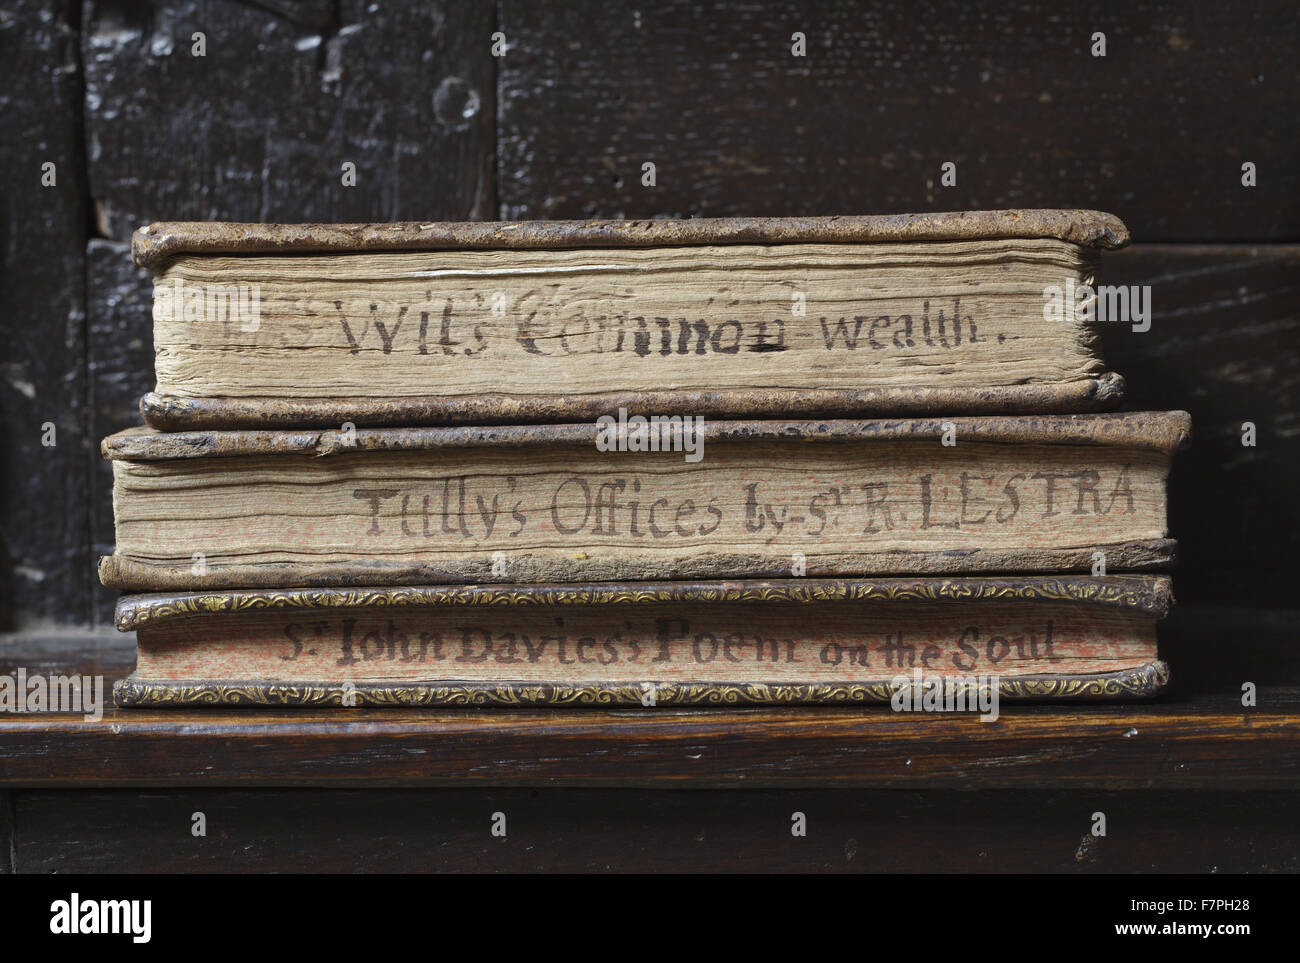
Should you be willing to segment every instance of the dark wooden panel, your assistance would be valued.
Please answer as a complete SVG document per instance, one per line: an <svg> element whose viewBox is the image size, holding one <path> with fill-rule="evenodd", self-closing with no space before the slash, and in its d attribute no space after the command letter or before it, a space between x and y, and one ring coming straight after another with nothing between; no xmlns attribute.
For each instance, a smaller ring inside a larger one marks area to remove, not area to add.
<svg viewBox="0 0 1300 963"><path fill-rule="evenodd" d="M1166 2L972 4L949 0L906 3L870 2L703 4L680 0L644 6L502 0L501 26L511 46L501 65L500 194L505 217L833 214L1013 207L1090 207L1118 213L1139 240L1279 239L1300 237L1300 116L1295 52L1300 25L1293 0L1236 5ZM940 187L940 166L950 160L958 166L956 187ZM1241 187L1241 164L1257 164L1258 187ZM1090 56L1093 32L1106 32L1107 57ZM642 163L657 164L657 187L642 187ZM806 34L807 57L791 56L791 35Z"/></svg>
<svg viewBox="0 0 1300 963"><path fill-rule="evenodd" d="M1161 633L1161 650L1175 672L1169 695L1155 703L1084 706L1005 706L995 724L966 715L892 713L887 707L683 710L358 710L352 711L110 710L97 722L69 715L0 716L0 786L292 786L542 785L725 788L815 786L991 788L1297 788L1300 784L1300 653L1294 645L1295 618L1246 620L1239 612L1201 609L1178 612ZM131 638L97 634L78 639L14 638L0 649L0 674L26 665L29 672L103 674L107 686L132 666ZM1258 687L1258 708L1242 709L1239 689L1248 680Z"/></svg>
<svg viewBox="0 0 1300 963"><path fill-rule="evenodd" d="M967 717L898 718L887 710L718 710L689 714L559 710L451 712L374 711L352 720L339 713L280 715L219 711L107 714L102 722L48 718L5 723L1 778L9 785L77 786L242 785L292 786L543 785L596 786L787 787L796 785L959 788L1052 786L1138 788L1150 786L1259 788L1295 786L1300 766L1297 715L1190 713L1171 706L1066 710L1007 710L996 726Z"/></svg>
<svg viewBox="0 0 1300 963"><path fill-rule="evenodd" d="M15 872L14 821L13 802L15 794L8 792L0 792L0 875L8 875Z"/></svg>
<svg viewBox="0 0 1300 963"><path fill-rule="evenodd" d="M134 635L122 633L107 627L92 629L76 627L61 627L53 629L39 627L28 633L7 634L0 637L0 675L14 676L21 668L29 676L37 674L48 676L71 674L104 677L105 692L111 705L111 682L134 669L135 653ZM5 733L4 723L32 717L5 713L0 713L0 737Z"/></svg>
<svg viewBox="0 0 1300 963"><path fill-rule="evenodd" d="M0 201L0 232L3 244L0 269L0 335L6 347L0 366L0 422L5 426L0 473L0 628L33 619L86 620L92 577L86 542L86 438L83 422L85 328L82 261L86 232L86 196L80 128L80 72L73 4L26 1L6 4L0 27L0 142L7 182ZM54 163L54 186L42 186L43 164ZM54 446L43 445L44 424L54 424Z"/></svg>
<svg viewBox="0 0 1300 963"><path fill-rule="evenodd" d="M112 474L110 465L99 455L98 441L109 434L141 422L137 403L141 395L154 389L152 325L152 282L149 272L136 268L130 260L130 244L96 239L86 249L86 269L89 330L87 362L88 378L88 418L94 446L89 474L91 550L94 557L112 553L115 541L112 505ZM112 614L118 593L105 588L95 578L91 617L95 624L112 626Z"/></svg>
<svg viewBox="0 0 1300 963"><path fill-rule="evenodd" d="M989 791L968 793L816 790L725 792L720 791L500 790L49 792L17 792L16 870L20 872L557 872L1083 872L1296 872L1300 867L1300 844L1293 830L1298 797L1294 793ZM1093 837L1090 832L1095 811L1106 814L1106 837ZM807 836L796 837L790 832L794 813L804 813ZM505 838L490 835L496 812L505 816ZM192 836L194 813L203 813L207 836Z"/></svg>
<svg viewBox="0 0 1300 963"><path fill-rule="evenodd" d="M488 3L371 4L361 1L267 4L182 0L155 4L88 2L83 27L90 182L100 231L115 240L127 240L134 229L155 219L306 221L368 221L490 218L494 211L495 72L490 50L495 8ZM348 160L356 164L356 187L343 187L341 165ZM206 57L192 56L194 32L206 35Z"/></svg>
<svg viewBox="0 0 1300 963"><path fill-rule="evenodd" d="M1300 554L1300 448L1300 303L1300 246L1222 247L1146 245L1112 255L1103 263L1104 283L1150 286L1153 307L1151 329L1139 334L1124 326L1107 326L1104 341L1108 364L1128 379L1127 407L1138 409L1185 408L1193 415L1192 446L1175 460L1171 478L1170 529L1181 545L1175 588L1180 604L1264 606L1293 605L1295 560ZM1244 421L1257 425L1256 446L1242 446Z"/></svg>

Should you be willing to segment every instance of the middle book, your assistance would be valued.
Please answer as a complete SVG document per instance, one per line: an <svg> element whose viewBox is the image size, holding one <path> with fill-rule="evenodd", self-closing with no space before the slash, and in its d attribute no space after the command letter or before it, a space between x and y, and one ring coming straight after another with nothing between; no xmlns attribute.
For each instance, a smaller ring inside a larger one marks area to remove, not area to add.
<svg viewBox="0 0 1300 963"><path fill-rule="evenodd" d="M1190 424L1185 412L863 421L721 421L656 429L656 452L638 423L370 430L123 432L106 439L103 452L113 463L117 551L100 561L101 580L109 587L137 591L215 588L516 582L996 572L1115 571L1155 569L1171 562L1175 544L1167 538L1165 482L1172 453L1185 442Z"/></svg>

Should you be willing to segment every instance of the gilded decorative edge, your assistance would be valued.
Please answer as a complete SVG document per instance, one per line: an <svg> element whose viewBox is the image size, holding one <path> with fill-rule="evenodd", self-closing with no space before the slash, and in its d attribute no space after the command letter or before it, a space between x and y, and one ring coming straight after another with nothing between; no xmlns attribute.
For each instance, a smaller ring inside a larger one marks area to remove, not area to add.
<svg viewBox="0 0 1300 963"><path fill-rule="evenodd" d="M615 682L590 684L489 682L356 683L348 685L331 682L280 683L267 682L154 681L127 677L114 684L114 699L117 706L133 708L248 707L328 707L445 708L487 706L514 707L591 707L644 706L647 695L653 691L653 707L707 706L888 704L895 690L890 680L855 683L777 683ZM1155 661L1132 669L1076 676L1031 676L999 679L999 699L1018 701L1119 701L1154 697L1169 683L1169 668L1163 661Z"/></svg>
<svg viewBox="0 0 1300 963"><path fill-rule="evenodd" d="M1025 444L1103 446L1172 453L1188 444L1191 426L1190 415L1184 411L1091 414L957 417L919 419L710 421L705 424L705 436L711 443L734 442L923 442L940 440L953 426L965 442L1019 445ZM198 430L166 433L139 426L105 437L100 448L105 459L142 461L254 455L302 455L321 456L369 451L418 451L475 448L520 448L561 445L591 448L600 428L594 420L585 423L383 428L343 430Z"/></svg>
<svg viewBox="0 0 1300 963"><path fill-rule="evenodd" d="M159 563L119 554L100 557L98 570L101 583L109 588L140 592L187 592L229 589L345 588L422 585L479 585L492 582L491 560L449 555L435 564L359 559L338 562L226 563L210 559L202 575L196 575L190 563ZM1170 566L1176 558L1177 544L1172 538L1047 549L1025 547L1002 549L974 548L929 552L860 552L808 558L808 578L860 578L908 572L918 576L975 576L994 573L1082 573L1090 571L1097 551L1105 553L1108 568L1117 573L1154 572ZM525 584L656 581L662 573L651 564L635 567L621 557L556 560L520 554L512 562L519 574L514 581ZM789 576L788 557L762 557L746 553L707 553L674 561L674 579L685 581L777 579Z"/></svg>
<svg viewBox="0 0 1300 963"><path fill-rule="evenodd" d="M1061 602L1127 609L1162 620L1174 600L1169 576L1114 575L1011 578L972 578L794 579L771 581L663 582L633 583L458 585L261 590L245 589L206 593L127 595L117 601L114 624L120 631L132 631L173 620L283 610L508 606L600 606L687 603L786 603L815 604L862 601L893 603L928 602Z"/></svg>
<svg viewBox="0 0 1300 963"><path fill-rule="evenodd" d="M811 417L912 416L935 412L1004 415L1026 412L1082 413L1109 410L1122 400L1125 386L1122 377L1110 371L1093 377L1071 382L955 388L928 386L866 388L859 390L814 389L796 392L750 389L707 391L641 391L580 395L546 394L512 395L501 394L393 399L330 399L183 397L151 392L140 398L139 409L148 426L166 432L211 429L266 429L282 426L301 428L329 428L349 422L362 427L414 427L456 424L498 424L593 419L625 407L630 411L688 411L702 416L723 418L807 416Z"/></svg>
<svg viewBox="0 0 1300 963"><path fill-rule="evenodd" d="M131 251L136 265L154 269L177 254L217 255L302 254L463 249L548 249L590 247L643 247L711 244L866 243L1031 238L1053 238L1087 247L1112 250L1126 245L1131 237L1122 220L1111 214L1092 210L1024 209L980 211L814 217L748 217L634 220L332 224L272 224L220 222L156 222L135 231Z"/></svg>

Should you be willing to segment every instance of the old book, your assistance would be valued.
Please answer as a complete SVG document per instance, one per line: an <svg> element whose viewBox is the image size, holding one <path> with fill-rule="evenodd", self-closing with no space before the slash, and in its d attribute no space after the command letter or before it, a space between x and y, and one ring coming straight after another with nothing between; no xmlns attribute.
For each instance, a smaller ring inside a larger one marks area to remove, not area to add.
<svg viewBox="0 0 1300 963"><path fill-rule="evenodd" d="M1100 250L1124 245L1129 234L1118 218L1097 212L1048 210L857 217L372 225L153 224L135 234L134 259L155 272L154 327L157 388L141 401L145 420L156 428L381 426L581 420L635 406L715 417L1003 413L1101 410L1120 400L1123 382L1103 368L1091 300L1071 296L1071 310L1046 318L1045 291L1091 291Z"/></svg>
<svg viewBox="0 0 1300 963"><path fill-rule="evenodd" d="M999 699L1123 699L1155 694L1169 676L1157 653L1155 624L1172 602L1168 578L1153 576L1032 576L1015 578L816 580L746 582L252 590L197 594L126 596L118 603L117 626L138 632L138 670L114 689L123 705L260 704L274 705L695 704L890 702L903 686L997 691Z"/></svg>
<svg viewBox="0 0 1300 963"><path fill-rule="evenodd" d="M333 430L157 432L140 427L106 438L102 451L113 463L116 552L99 563L104 585L129 590L477 582L530 582L985 572L1116 571L1155 568L1171 561L1175 544L1166 537L1166 478L1172 454L1188 437L1189 415L1168 413L879 421L643 423Z"/></svg>

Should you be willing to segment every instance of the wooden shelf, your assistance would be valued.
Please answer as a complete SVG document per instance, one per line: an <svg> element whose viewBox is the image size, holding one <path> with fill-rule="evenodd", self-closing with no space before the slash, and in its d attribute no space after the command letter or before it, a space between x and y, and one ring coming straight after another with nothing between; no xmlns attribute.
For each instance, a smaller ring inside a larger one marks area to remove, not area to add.
<svg viewBox="0 0 1300 963"><path fill-rule="evenodd" d="M1155 702L1131 705L1003 706L1000 720L984 724L974 716L904 715L881 707L676 710L204 710L107 710L99 721L58 714L0 715L0 787L283 786L550 786L696 788L784 787L1035 788L1300 788L1300 662L1294 654L1295 617L1184 609L1162 627L1162 654L1175 672L1169 695ZM103 674L106 686L132 669L133 637L98 633L11 637L0 646L0 672ZM1239 689L1247 680L1259 687L1257 708L1242 708Z"/></svg>

